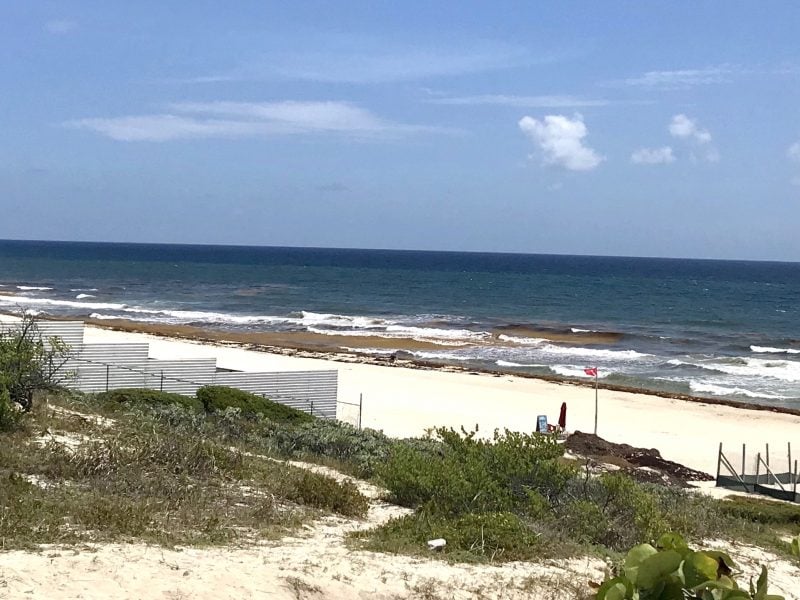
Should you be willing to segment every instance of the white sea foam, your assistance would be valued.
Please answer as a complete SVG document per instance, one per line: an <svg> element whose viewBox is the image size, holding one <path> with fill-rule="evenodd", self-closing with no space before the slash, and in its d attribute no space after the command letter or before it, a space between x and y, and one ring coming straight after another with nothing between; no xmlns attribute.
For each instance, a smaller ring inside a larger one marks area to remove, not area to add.
<svg viewBox="0 0 800 600"><path fill-rule="evenodd" d="M750 350L755 353L797 354L800 354L800 350L796 349L786 348L782 348L766 347L751 345Z"/></svg>
<svg viewBox="0 0 800 600"><path fill-rule="evenodd" d="M342 350L349 352L369 354L376 355L391 355L395 354L398 350L393 349L375 348L361 348L345 347L341 347Z"/></svg>
<svg viewBox="0 0 800 600"><path fill-rule="evenodd" d="M515 368L524 367L528 368L539 367L544 367L547 365L537 364L525 364L502 360L497 360L496 364L501 367L517 367Z"/></svg>
<svg viewBox="0 0 800 600"><path fill-rule="evenodd" d="M296 324L308 325L342 327L371 328L381 326L392 322L372 317L340 315L336 314L318 313L307 311L300 311L300 318L291 318Z"/></svg>
<svg viewBox="0 0 800 600"><path fill-rule="evenodd" d="M772 378L792 382L800 382L800 362L787 360L771 360L745 357L738 360L738 365L727 362L713 361L715 360L693 363L689 362L683 363L701 368L744 377L761 377Z"/></svg>
<svg viewBox="0 0 800 600"><path fill-rule="evenodd" d="M581 367L570 365L553 365L548 368L557 374L566 377L571 377L594 378L594 376L587 375L584 369L587 367ZM602 379L608 376L611 373L603 370L598 370L598 378Z"/></svg>
<svg viewBox="0 0 800 600"><path fill-rule="evenodd" d="M71 288L70 291L75 292L95 292L99 290L96 288Z"/></svg>
<svg viewBox="0 0 800 600"><path fill-rule="evenodd" d="M779 400L791 398L788 396L776 395L763 392L756 392L740 387L729 387L706 383L690 381L690 389L695 392L704 393L721 396L738 395L750 398L777 399Z"/></svg>
<svg viewBox="0 0 800 600"><path fill-rule="evenodd" d="M598 330L586 329L576 328L572 327L574 328L570 328L572 333L599 333L599 331Z"/></svg>
<svg viewBox="0 0 800 600"><path fill-rule="evenodd" d="M523 345L529 345L533 346L542 344L551 341L545 338L534 338L522 337L510 336L502 334L497 337L501 341L513 343Z"/></svg>
<svg viewBox="0 0 800 600"><path fill-rule="evenodd" d="M648 357L653 355L638 352L633 350L619 350L597 349L578 347L566 347L551 345L547 345L538 349L543 352L549 354L568 356L578 356L590 358L611 360L638 359Z"/></svg>
<svg viewBox="0 0 800 600"><path fill-rule="evenodd" d="M94 303L78 302L66 300L60 300L44 298L33 298L22 296L0 296L0 303L7 304L19 304L66 307L99 310L124 310L127 305L115 303Z"/></svg>
<svg viewBox="0 0 800 600"><path fill-rule="evenodd" d="M79 294L77 294L75 298L78 299L92 298L97 297L91 294L81 293Z"/></svg>
<svg viewBox="0 0 800 600"><path fill-rule="evenodd" d="M55 289L51 287L35 286L25 286L19 285L15 287L20 290L27 291L43 291L52 290Z"/></svg>
<svg viewBox="0 0 800 600"><path fill-rule="evenodd" d="M445 352L427 351L415 351L411 353L416 357L425 360L425 359L436 360L445 360L466 361L475 357L465 355Z"/></svg>

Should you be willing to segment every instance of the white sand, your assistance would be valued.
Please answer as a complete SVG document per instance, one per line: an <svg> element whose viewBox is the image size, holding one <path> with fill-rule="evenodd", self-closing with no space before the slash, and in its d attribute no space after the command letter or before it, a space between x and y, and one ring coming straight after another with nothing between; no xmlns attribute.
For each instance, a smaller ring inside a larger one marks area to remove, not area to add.
<svg viewBox="0 0 800 600"><path fill-rule="evenodd" d="M487 436L496 428L526 431L534 430L537 415L546 414L552 423L557 420L562 401L568 404L567 429L591 432L594 426L594 389L512 376L477 375L295 357L87 327L85 339L87 343L149 341L151 358L217 357L219 366L247 371L334 369L339 371L339 401L357 403L363 393L362 425L382 430L393 436L415 436L434 426L473 427L477 424ZM716 473L718 445L721 441L735 466L740 459L742 443L746 443L750 452L770 444L774 462L785 455L786 442L792 442L796 454L800 457L800 416L670 399L650 395L599 390L599 435L611 441L660 450L665 458L711 474ZM358 411L353 406L339 405L339 418L355 423Z"/></svg>
<svg viewBox="0 0 800 600"><path fill-rule="evenodd" d="M434 598L536 599L576 598L574 585L603 579L603 563L597 559L536 563L513 563L500 566L450 565L441 562L352 551L344 545L346 532L375 525L405 510L381 502L375 489L361 482L360 487L371 499L371 509L365 522L331 516L295 537L255 547L169 550L137 544L114 544L74 550L50 548L38 553L0 552L0 599L32 598L95 599L117 598L210 599L271 598L276 600L369 598L373 600ZM150 342L152 358L216 357L220 366L250 371L338 369L340 401L355 402L364 394L363 424L397 436L418 435L433 425L474 426L489 434L494 427L531 431L539 413L555 419L562 401L568 403L568 429L593 430L594 394L592 389L508 376L474 375L298 358L87 327L86 342ZM717 445L722 441L734 453L744 441L750 445L782 445L793 440L800 455L800 417L600 390L600 435L612 441L658 448L666 458L712 473L716 470ZM756 574L759 563L770 566L771 592L784 594L788 600L800 600L795 589L800 578L798 566L754 547L738 547L732 553L749 574ZM342 404L339 418L354 420L357 411Z"/></svg>

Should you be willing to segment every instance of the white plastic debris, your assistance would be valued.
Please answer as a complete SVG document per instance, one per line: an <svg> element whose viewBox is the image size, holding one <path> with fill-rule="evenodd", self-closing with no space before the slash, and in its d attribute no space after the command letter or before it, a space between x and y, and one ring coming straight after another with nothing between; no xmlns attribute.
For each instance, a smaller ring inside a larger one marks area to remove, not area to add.
<svg viewBox="0 0 800 600"><path fill-rule="evenodd" d="M442 538L436 538L438 539L429 540L427 543L430 550L435 551L439 551L443 549L446 545L446 540Z"/></svg>

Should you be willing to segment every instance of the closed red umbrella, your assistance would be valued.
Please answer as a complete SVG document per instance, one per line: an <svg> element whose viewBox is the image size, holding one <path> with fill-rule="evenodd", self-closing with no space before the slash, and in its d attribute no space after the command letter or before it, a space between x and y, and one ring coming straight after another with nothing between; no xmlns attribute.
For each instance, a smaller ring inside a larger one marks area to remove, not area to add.
<svg viewBox="0 0 800 600"><path fill-rule="evenodd" d="M561 406L560 413L558 421L559 428L562 430L566 430L566 418L567 406L565 401Z"/></svg>

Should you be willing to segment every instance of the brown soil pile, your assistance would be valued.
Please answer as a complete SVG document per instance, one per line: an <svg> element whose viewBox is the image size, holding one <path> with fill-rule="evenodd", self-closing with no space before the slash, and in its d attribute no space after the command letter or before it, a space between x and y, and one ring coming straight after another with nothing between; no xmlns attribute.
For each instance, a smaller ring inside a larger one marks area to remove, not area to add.
<svg viewBox="0 0 800 600"><path fill-rule="evenodd" d="M634 447L626 444L616 444L603 439L596 435L576 432L567 437L565 445L570 452L598 463L615 465L639 481L689 487L688 481L709 481L714 479L710 474L691 469L675 462L663 459L657 449L647 449Z"/></svg>

